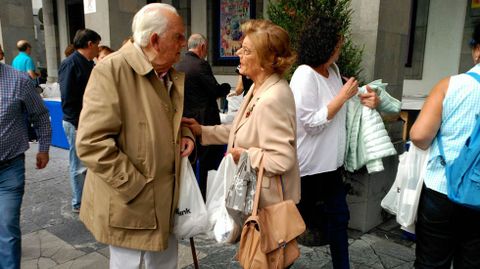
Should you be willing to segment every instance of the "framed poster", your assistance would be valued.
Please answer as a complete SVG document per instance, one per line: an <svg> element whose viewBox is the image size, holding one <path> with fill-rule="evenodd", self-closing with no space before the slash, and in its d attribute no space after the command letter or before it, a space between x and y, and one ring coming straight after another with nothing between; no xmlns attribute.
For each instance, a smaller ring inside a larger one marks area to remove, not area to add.
<svg viewBox="0 0 480 269"><path fill-rule="evenodd" d="M473 9L477 9L480 8L480 0L472 0L471 4L471 8Z"/></svg>
<svg viewBox="0 0 480 269"><path fill-rule="evenodd" d="M235 53L241 46L241 39L242 35L241 30L241 24L250 19L255 17L255 0L214 0L214 18L215 18L213 30L213 61L214 65L234 66L238 64L239 60Z"/></svg>
<svg viewBox="0 0 480 269"><path fill-rule="evenodd" d="M470 16L473 17L479 17L480 15L480 0L471 0L470 11Z"/></svg>

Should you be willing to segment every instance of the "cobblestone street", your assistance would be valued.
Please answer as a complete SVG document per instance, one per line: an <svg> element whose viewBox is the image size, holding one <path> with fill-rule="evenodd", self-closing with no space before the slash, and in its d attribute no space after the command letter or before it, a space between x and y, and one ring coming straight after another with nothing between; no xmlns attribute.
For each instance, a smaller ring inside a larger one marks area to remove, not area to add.
<svg viewBox="0 0 480 269"><path fill-rule="evenodd" d="M108 268L108 247L97 242L78 219L78 215L71 212L70 205L70 189L68 175L68 151L53 147L51 148L49 165L44 170L35 170L34 165L34 158L37 145L32 143L30 150L26 152L26 189L22 209L23 255L22 264L22 269L65 268ZM355 231L350 231L350 250L351 268L412 268L414 259L414 243L402 239L400 230L396 222L392 220L363 235ZM213 241L199 237L195 239L199 261L201 268L240 268L234 257L236 252L237 245L225 245L217 244ZM331 268L330 256L328 247L305 247L301 246L301 257L292 268ZM179 268L193 268L189 242L181 241L179 247Z"/></svg>

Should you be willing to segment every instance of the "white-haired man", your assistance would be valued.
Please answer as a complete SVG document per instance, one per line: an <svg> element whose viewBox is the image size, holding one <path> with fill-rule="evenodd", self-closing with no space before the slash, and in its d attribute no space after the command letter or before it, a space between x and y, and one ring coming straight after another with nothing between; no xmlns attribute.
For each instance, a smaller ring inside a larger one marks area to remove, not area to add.
<svg viewBox="0 0 480 269"><path fill-rule="evenodd" d="M184 76L171 68L179 58L181 49L185 46L184 25L181 18L173 7L166 4L155 3L144 6L134 17L132 26L133 42L128 42L118 51L99 63L92 72L85 92L76 141L78 156L88 169L84 188L80 218L98 241L110 245L110 268L139 268L143 259L147 268L177 268L177 241L171 233L174 210L178 199L180 158L188 156L194 148L193 136L189 129L180 125L183 109Z"/></svg>

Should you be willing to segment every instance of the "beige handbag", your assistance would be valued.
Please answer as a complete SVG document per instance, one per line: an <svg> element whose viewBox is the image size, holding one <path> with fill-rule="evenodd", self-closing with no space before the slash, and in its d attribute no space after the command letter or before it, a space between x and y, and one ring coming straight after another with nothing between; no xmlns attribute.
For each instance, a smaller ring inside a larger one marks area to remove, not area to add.
<svg viewBox="0 0 480 269"><path fill-rule="evenodd" d="M285 268L290 265L301 255L296 241L296 237L302 234L306 228L305 224L295 204L292 200L283 200L283 193L280 178L277 181L277 187L281 195L283 201L273 205L258 209L259 200L260 196L264 170L262 161L258 174L252 214L245 222L243 228L240 241L240 245L237 257L243 268L254 269L274 269Z"/></svg>

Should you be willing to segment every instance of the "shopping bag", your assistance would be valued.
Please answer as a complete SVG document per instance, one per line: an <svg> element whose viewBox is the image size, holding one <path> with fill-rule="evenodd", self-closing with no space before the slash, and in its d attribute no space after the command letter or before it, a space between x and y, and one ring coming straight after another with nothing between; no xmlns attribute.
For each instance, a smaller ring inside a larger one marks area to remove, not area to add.
<svg viewBox="0 0 480 269"><path fill-rule="evenodd" d="M406 177L401 187L399 202L396 220L401 226L408 227L411 232L415 229L412 226L416 221L418 205L421 192L423 185L423 179L428 161L429 149L423 150L412 144L410 147L405 160L406 173Z"/></svg>
<svg viewBox="0 0 480 269"><path fill-rule="evenodd" d="M208 216L210 227L208 235L220 243L235 243L239 238L241 231L241 226L236 223L228 213L225 204L225 199L227 190L227 186L231 185L236 169L236 165L231 154L227 154L222 160L217 171L209 171L207 179L207 197L206 201Z"/></svg>
<svg viewBox="0 0 480 269"><path fill-rule="evenodd" d="M247 151L244 151L241 155L232 184L229 186L226 197L226 206L227 210L237 223L242 224L249 215L251 215L253 206L253 200L255 193L255 189L257 177L257 173L251 166L250 159Z"/></svg>
<svg viewBox="0 0 480 269"><path fill-rule="evenodd" d="M207 209L203 199L192 168L187 157L183 157L181 161L180 186L179 195L179 199L177 207L175 210L174 229L173 230L176 237L180 239L183 238L189 238L207 231L209 226L207 211Z"/></svg>
<svg viewBox="0 0 480 269"><path fill-rule="evenodd" d="M397 215L401 195L400 194L403 187L406 183L407 175L406 161L408 152L404 152L403 154L399 155L399 162L396 177L394 182L392 186L386 195L381 202L381 207L385 209L389 213L393 215Z"/></svg>

